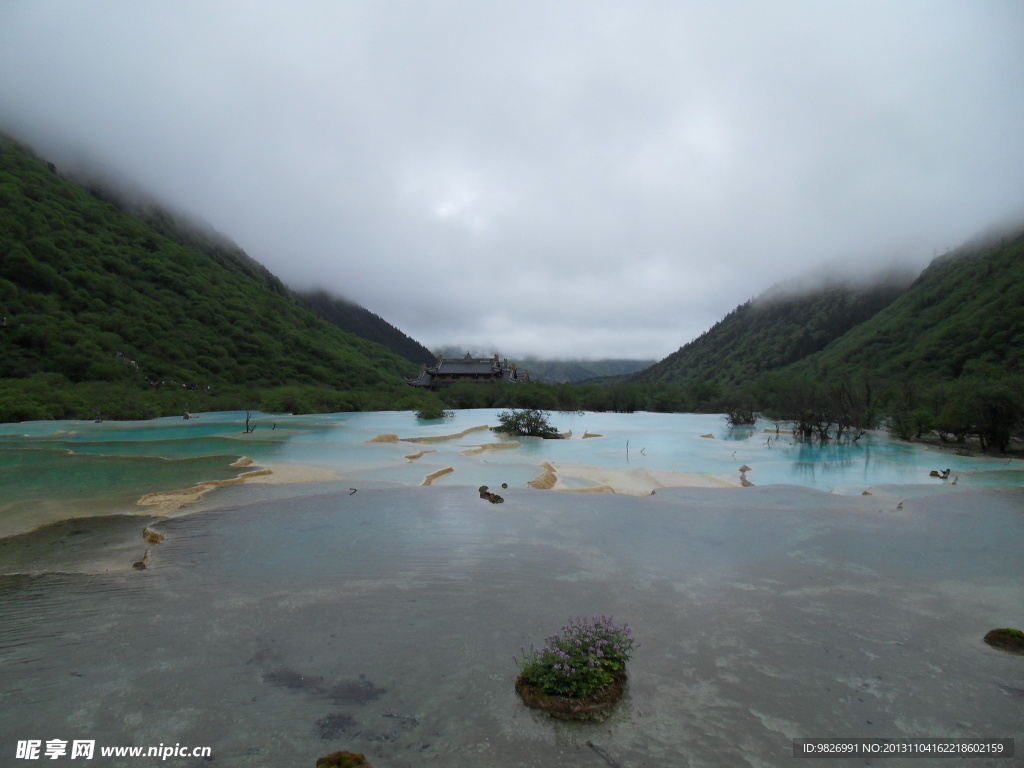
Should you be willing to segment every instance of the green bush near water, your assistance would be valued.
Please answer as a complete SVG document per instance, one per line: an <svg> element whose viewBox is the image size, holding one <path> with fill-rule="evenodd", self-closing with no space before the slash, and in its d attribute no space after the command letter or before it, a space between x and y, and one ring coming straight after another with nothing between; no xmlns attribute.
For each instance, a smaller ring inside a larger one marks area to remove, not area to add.
<svg viewBox="0 0 1024 768"><path fill-rule="evenodd" d="M545 638L545 646L540 649L522 647L515 660L520 669L520 679L544 695L582 699L597 695L625 675L625 664L631 657L636 644L628 623L618 627L611 616L598 616L590 618L572 617L560 632Z"/></svg>
<svg viewBox="0 0 1024 768"><path fill-rule="evenodd" d="M421 404L415 411L417 419L424 420L436 420L450 418L454 417L454 412L444 407L445 405L435 402Z"/></svg>
<svg viewBox="0 0 1024 768"><path fill-rule="evenodd" d="M559 431L548 422L548 414L537 409L525 409L519 410L514 409L503 412L498 415L499 426L492 429L515 436L530 436L548 439L560 437Z"/></svg>

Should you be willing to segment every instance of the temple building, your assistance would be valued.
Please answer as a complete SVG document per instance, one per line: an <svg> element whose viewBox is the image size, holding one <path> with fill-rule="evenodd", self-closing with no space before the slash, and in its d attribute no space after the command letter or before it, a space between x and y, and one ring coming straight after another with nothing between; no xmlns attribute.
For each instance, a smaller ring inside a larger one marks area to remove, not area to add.
<svg viewBox="0 0 1024 768"><path fill-rule="evenodd" d="M507 359L500 360L497 354L490 358L473 358L468 354L463 358L439 358L435 366L424 366L417 378L406 380L410 385L417 387L437 388L458 382L492 383L503 380L515 383L527 381L529 377L528 373L519 372L515 363L509 364Z"/></svg>

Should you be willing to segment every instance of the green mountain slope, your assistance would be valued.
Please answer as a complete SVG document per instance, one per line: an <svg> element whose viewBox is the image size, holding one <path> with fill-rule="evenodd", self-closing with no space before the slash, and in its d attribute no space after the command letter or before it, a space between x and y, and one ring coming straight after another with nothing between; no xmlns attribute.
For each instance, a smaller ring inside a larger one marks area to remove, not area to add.
<svg viewBox="0 0 1024 768"><path fill-rule="evenodd" d="M339 328L386 347L394 353L419 366L425 363L430 364L435 361L435 356L425 347L374 313L358 304L339 297L334 296L323 290L315 291L297 291L296 295L319 315Z"/></svg>
<svg viewBox="0 0 1024 768"><path fill-rule="evenodd" d="M905 294L818 353L792 367L793 373L811 373L827 377L845 376L867 370L880 379L924 379L934 382L953 380L982 366L1008 374L1024 374L1024 231L979 246L966 247L932 262Z"/></svg>
<svg viewBox="0 0 1024 768"><path fill-rule="evenodd" d="M799 293L775 290L741 306L692 343L633 378L644 390L648 409L725 411L733 424L750 423L758 412L791 424L802 439L831 440L883 424L901 438L931 438L963 445L972 436L983 451L1013 452L1013 440L1024 432L1024 229L1012 234L969 246L934 261L914 282L886 279L861 287L838 283Z"/></svg>
<svg viewBox="0 0 1024 768"><path fill-rule="evenodd" d="M235 243L209 226L198 222L194 218L178 214L155 202L144 192L135 190L121 182L94 177L82 182L90 193L138 219L168 238L202 253L230 268L243 268L256 279L264 281L270 290L283 295L294 295L319 315L342 330L381 345L418 366L435 358L430 351L374 313L352 301L331 295L325 291L293 291L261 264L250 257Z"/></svg>
<svg viewBox="0 0 1024 768"><path fill-rule="evenodd" d="M413 375L416 368L379 345L344 332L315 314L262 266L225 245L190 246L169 227L154 228L67 180L9 139L0 137L0 318L0 419L106 415L148 416L182 410L183 391L189 394L192 411L231 407L299 410L314 391L321 409L372 408L372 397L404 391L403 375Z"/></svg>
<svg viewBox="0 0 1024 768"><path fill-rule="evenodd" d="M684 386L696 382L702 382L725 388L740 386L751 381L764 372L779 370L825 348L828 344L871 317L902 294L914 277L908 273L896 272L880 276L869 283L835 282L817 288L791 292L789 286L783 284L736 308L709 330L668 357L636 375L632 380L654 385Z"/></svg>

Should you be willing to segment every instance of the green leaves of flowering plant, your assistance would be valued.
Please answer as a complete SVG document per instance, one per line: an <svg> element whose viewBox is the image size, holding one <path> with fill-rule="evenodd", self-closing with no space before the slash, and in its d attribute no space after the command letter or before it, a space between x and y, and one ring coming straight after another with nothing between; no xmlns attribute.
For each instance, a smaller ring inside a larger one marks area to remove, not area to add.
<svg viewBox="0 0 1024 768"><path fill-rule="evenodd" d="M546 695L574 698L588 698L598 694L624 675L625 666L635 648L639 647L628 624L616 625L612 616L571 617L561 631L546 638L542 649L520 647L520 655L514 657L524 681Z"/></svg>

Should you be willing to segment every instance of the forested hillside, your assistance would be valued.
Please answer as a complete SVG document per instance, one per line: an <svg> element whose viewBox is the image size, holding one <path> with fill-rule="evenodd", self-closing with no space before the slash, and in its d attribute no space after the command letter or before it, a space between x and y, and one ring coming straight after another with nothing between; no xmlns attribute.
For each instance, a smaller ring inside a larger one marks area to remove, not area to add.
<svg viewBox="0 0 1024 768"><path fill-rule="evenodd" d="M57 170L5 137L0 140L0 420L60 417L138 417L181 412L187 404L193 411L242 407L270 410L346 410L388 406L405 392L404 375L412 375L416 368L377 344L356 337L319 318L266 269L228 246L187 244L171 225L154 228L59 175Z"/></svg>
<svg viewBox="0 0 1024 768"><path fill-rule="evenodd" d="M322 290L316 291L297 291L296 295L322 317L338 327L363 338L381 344L393 352L418 366L433 363L436 356L425 347L379 316L358 304L332 295Z"/></svg>
<svg viewBox="0 0 1024 768"><path fill-rule="evenodd" d="M983 245L968 246L933 261L904 295L821 351L793 367L794 372L811 372L821 376L848 375L869 371L883 380L915 378L935 382L951 381L980 368L994 369L1006 374L1024 374L1024 231L992 239Z"/></svg>
<svg viewBox="0 0 1024 768"><path fill-rule="evenodd" d="M857 288L841 283L798 295L768 295L741 306L698 339L638 376L648 404L658 409L723 411L734 424L751 423L757 413L791 424L797 436L827 441L883 425L902 438L932 437L961 446L972 435L983 450L1009 451L1013 437L1024 433L1024 233L1019 231L960 249L936 260L906 289L901 281L883 281Z"/></svg>
<svg viewBox="0 0 1024 768"><path fill-rule="evenodd" d="M723 388L735 387L749 383L762 373L781 369L823 349L830 343L873 316L903 293L914 278L908 272L890 272L865 283L837 281L814 288L791 291L783 284L738 307L706 332L668 357L637 375L634 380L650 384L684 386L697 381Z"/></svg>
<svg viewBox="0 0 1024 768"><path fill-rule="evenodd" d="M427 349L379 316L353 301L332 295L323 290L297 291L290 289L264 266L250 257L228 237L192 217L185 216L157 203L149 196L123 182L115 182L106 178L92 176L79 181L93 196L112 204L120 210L145 223L157 232L178 243L200 252L222 264L245 267L253 277L264 281L270 289L283 295L294 295L302 302L313 308L314 312L342 330L381 345L418 366L433 359L433 355Z"/></svg>
<svg viewBox="0 0 1024 768"><path fill-rule="evenodd" d="M969 246L934 261L901 298L818 353L786 369L789 385L779 379L760 382L763 402L772 403L778 414L789 417L799 411L816 414L821 422L826 414L847 413L868 427L882 418L893 433L906 439L934 435L943 441L959 444L974 435L983 450L1010 451L1013 438L1024 436L1024 232L1020 231L977 246Z"/></svg>

